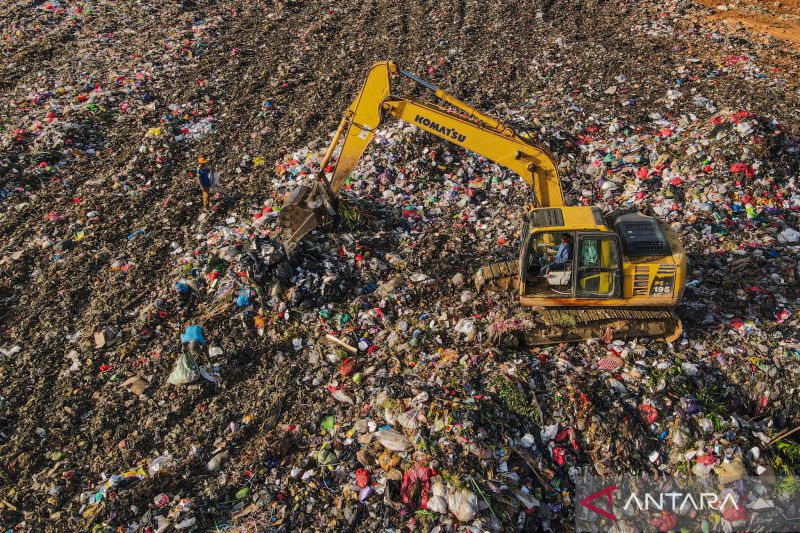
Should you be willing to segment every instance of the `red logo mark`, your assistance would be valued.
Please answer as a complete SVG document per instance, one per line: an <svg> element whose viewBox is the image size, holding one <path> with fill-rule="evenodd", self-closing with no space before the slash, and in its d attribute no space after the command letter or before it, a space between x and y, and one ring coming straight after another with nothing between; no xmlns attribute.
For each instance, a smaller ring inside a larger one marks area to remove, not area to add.
<svg viewBox="0 0 800 533"><path fill-rule="evenodd" d="M601 490L582 499L579 503L588 509L602 516L611 520L617 520L617 516L592 504L590 502L603 496L605 496L608 504L608 509L612 508L612 492L617 489L617 485L613 484Z"/></svg>

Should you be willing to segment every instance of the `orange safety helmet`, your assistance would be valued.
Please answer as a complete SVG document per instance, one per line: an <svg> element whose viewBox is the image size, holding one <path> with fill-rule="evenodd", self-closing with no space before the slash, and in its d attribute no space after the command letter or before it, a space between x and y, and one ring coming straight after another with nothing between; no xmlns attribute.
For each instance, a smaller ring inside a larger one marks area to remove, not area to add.
<svg viewBox="0 0 800 533"><path fill-rule="evenodd" d="M207 163L207 159L203 156L200 156L197 160L197 161L199 164L203 164Z"/></svg>

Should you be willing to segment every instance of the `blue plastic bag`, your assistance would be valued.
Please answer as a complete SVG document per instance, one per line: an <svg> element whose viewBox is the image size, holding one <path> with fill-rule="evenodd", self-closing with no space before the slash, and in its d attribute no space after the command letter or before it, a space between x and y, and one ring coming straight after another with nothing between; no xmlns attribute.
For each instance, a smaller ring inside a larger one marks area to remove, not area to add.
<svg viewBox="0 0 800 533"><path fill-rule="evenodd" d="M192 325L187 327L185 331L181 336L181 343L188 343L194 341L198 342L200 345L204 345L206 341L204 337L203 328L198 325Z"/></svg>
<svg viewBox="0 0 800 533"><path fill-rule="evenodd" d="M250 289L242 289L238 297L237 296L236 304L240 307L245 307L250 305Z"/></svg>

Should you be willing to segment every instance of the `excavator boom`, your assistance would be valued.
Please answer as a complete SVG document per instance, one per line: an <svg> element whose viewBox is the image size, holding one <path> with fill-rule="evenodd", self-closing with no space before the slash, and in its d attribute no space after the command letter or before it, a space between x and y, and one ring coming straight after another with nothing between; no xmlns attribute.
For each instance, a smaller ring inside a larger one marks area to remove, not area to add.
<svg viewBox="0 0 800 533"><path fill-rule="evenodd" d="M483 156L513 171L522 177L532 189L531 203L535 207L558 207L564 205L560 181L553 157L547 149L521 136L500 121L475 109L447 93L398 68L393 62L381 62L372 66L361 90L345 113L321 163L323 169L329 164L338 145L342 142L342 147L330 181L320 175L312 185L293 192L280 214L283 240L287 253L291 253L303 237L320 224L327 215L335 214L336 196L386 117L394 117ZM402 76L433 92L439 100L456 108L459 113L424 101L392 94L392 80Z"/></svg>

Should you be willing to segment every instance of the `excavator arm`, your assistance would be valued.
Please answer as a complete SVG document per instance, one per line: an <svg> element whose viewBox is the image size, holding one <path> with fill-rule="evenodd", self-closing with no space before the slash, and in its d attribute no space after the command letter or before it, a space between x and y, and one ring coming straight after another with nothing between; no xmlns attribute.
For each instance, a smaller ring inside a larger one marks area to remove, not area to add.
<svg viewBox="0 0 800 533"><path fill-rule="evenodd" d="M547 149L523 138L502 122L480 112L449 94L400 69L392 62L381 62L372 66L359 94L346 111L321 163L323 169L328 165L336 148L344 136L340 154L329 183L323 175L310 187L300 187L291 193L280 213L283 240L287 253L291 253L306 234L321 224L325 216L335 214L337 196L341 188L374 136L377 129L387 117L394 117L483 156L519 174L532 187L532 203L534 207L558 207L563 205L560 181L553 157ZM403 76L434 92L437 98L458 109L460 113L424 101L392 95L392 78Z"/></svg>

